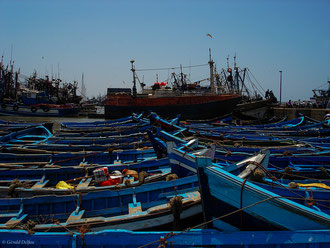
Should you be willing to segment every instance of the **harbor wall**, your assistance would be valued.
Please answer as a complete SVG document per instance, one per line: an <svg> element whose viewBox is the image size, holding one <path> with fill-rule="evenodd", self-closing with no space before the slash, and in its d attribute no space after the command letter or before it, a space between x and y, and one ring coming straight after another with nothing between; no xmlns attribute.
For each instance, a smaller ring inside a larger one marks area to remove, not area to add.
<svg viewBox="0 0 330 248"><path fill-rule="evenodd" d="M287 115L289 120L293 119L298 117L298 113L300 113L304 115L317 120L322 121L324 117L327 113L330 113L330 109L326 109L306 108L294 108L276 107L272 107L270 110L270 115L273 116L283 117Z"/></svg>

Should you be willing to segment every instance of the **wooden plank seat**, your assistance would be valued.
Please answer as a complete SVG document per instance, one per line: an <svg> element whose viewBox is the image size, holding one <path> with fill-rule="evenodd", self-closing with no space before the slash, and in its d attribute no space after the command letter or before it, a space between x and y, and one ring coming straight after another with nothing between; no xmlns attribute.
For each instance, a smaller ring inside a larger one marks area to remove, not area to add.
<svg viewBox="0 0 330 248"><path fill-rule="evenodd" d="M129 209L129 215L141 213L142 211L141 203L136 201L136 196L137 195L133 194L133 203L129 203L128 207Z"/></svg>
<svg viewBox="0 0 330 248"><path fill-rule="evenodd" d="M136 204L132 203L129 203L128 208L129 206L129 215L141 213L142 211L141 203L139 202L134 203Z"/></svg>
<svg viewBox="0 0 330 248"><path fill-rule="evenodd" d="M17 225L23 221L28 215L29 214L23 214L22 216L18 217L13 217L4 224L9 228Z"/></svg>
<svg viewBox="0 0 330 248"><path fill-rule="evenodd" d="M31 188L32 189L40 189L46 186L46 184L50 181L48 180L42 180L44 181L40 181L34 184Z"/></svg>
<svg viewBox="0 0 330 248"><path fill-rule="evenodd" d="M92 180L92 178L88 178L86 179L82 179L77 186L76 189L87 188L91 182Z"/></svg>
<svg viewBox="0 0 330 248"><path fill-rule="evenodd" d="M67 223L73 222L81 219L85 211L86 210L79 210L79 207L77 207L77 209L71 213L66 222Z"/></svg>

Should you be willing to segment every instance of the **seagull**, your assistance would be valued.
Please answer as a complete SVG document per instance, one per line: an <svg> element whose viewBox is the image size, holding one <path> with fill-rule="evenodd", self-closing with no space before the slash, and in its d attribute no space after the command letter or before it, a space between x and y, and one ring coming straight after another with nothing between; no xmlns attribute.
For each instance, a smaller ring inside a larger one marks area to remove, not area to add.
<svg viewBox="0 0 330 248"><path fill-rule="evenodd" d="M211 34L207 33L206 36L210 37L212 39L213 38Z"/></svg>

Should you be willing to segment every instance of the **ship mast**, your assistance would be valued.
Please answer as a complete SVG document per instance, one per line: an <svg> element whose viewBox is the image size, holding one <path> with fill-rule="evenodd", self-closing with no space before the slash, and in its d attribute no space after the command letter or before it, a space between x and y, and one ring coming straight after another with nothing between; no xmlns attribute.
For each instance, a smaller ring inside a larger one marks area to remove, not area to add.
<svg viewBox="0 0 330 248"><path fill-rule="evenodd" d="M136 80L135 70L134 63L136 61L132 60L130 61L132 65L132 66L131 70L133 74L133 97L136 97L137 95Z"/></svg>
<svg viewBox="0 0 330 248"><path fill-rule="evenodd" d="M211 50L209 47L209 63L208 61L210 68L210 82L211 92L214 93L215 93L214 77L214 71L213 67L214 63L211 57Z"/></svg>

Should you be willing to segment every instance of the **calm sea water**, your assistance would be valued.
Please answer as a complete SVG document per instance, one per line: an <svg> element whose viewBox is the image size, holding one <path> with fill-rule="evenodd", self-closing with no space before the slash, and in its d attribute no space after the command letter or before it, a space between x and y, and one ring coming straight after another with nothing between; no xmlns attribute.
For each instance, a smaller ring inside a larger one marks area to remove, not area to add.
<svg viewBox="0 0 330 248"><path fill-rule="evenodd" d="M0 120L9 121L35 123L39 123L50 122L54 124L53 127L54 130L59 130L62 122L88 122L104 120L105 119L99 119L83 117L32 117L12 116L0 116Z"/></svg>

